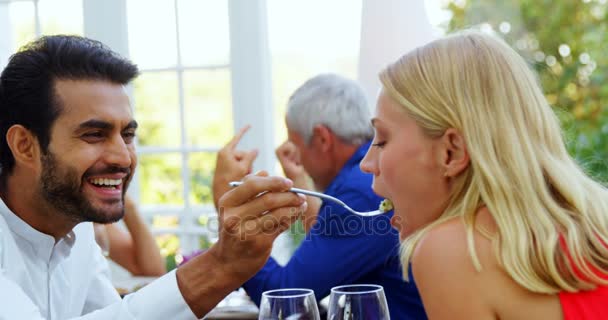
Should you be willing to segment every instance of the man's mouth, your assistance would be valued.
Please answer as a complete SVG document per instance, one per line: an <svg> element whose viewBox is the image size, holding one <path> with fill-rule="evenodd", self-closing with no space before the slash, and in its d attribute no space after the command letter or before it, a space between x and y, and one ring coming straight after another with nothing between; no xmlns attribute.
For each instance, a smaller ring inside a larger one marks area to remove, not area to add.
<svg viewBox="0 0 608 320"><path fill-rule="evenodd" d="M122 179L99 178L98 178L91 178L93 179L88 179L88 182L97 187L109 189L115 189L119 188L122 183Z"/></svg>

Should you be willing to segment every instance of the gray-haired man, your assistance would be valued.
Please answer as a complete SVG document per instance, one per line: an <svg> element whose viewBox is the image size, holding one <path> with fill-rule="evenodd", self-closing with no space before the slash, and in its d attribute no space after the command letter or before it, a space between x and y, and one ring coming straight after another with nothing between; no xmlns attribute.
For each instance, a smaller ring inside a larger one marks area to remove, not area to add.
<svg viewBox="0 0 608 320"><path fill-rule="evenodd" d="M263 291L280 288L297 287L312 288L319 299L328 295L333 286L356 283L380 284L384 287L392 319L422 319L426 318L420 298L414 283L404 283L398 256L399 241L397 232L389 226L392 213L375 217L362 217L353 215L340 206L308 197L308 208L305 213L304 226L308 235L285 266L280 266L272 257L261 270L243 286L255 302L259 303ZM359 163L370 146L373 133L370 121L371 113L362 89L356 82L334 74L322 74L307 81L293 93L288 102L286 120L288 140L279 147L276 152L285 174L299 188L316 189L340 199L357 211L376 210L381 200L371 190L372 177L359 171ZM219 154L214 182L214 195L217 199L224 191L229 180L237 180L251 169L251 165L256 155L254 151L241 151L236 149L236 144L245 131L241 131Z"/></svg>

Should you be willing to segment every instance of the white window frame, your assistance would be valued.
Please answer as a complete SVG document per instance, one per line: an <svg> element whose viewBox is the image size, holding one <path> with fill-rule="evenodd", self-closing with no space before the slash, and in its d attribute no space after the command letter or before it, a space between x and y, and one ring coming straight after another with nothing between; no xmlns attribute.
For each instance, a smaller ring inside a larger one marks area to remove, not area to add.
<svg viewBox="0 0 608 320"><path fill-rule="evenodd" d="M173 207L157 206L142 213L147 217L158 214L179 212L179 227L175 229L154 229L154 234L169 233L179 235L181 252L187 253L198 248L198 237L204 235L213 240L214 235L209 233L209 229L198 226L194 223L200 215L215 216L215 209L211 206L193 206L189 201L190 186L190 169L188 165L188 156L195 152L216 152L218 148L188 147L184 99L183 72L189 70L212 70L220 68L229 68L231 75L233 111L233 121L235 130L248 123L256 124L242 142L240 148L260 148L260 157L255 163L256 168L273 168L275 161L273 156L274 126L272 121L273 109L271 97L270 68L265 15L266 11L265 0L229 0L230 52L230 63L226 65L218 65L186 67L181 64L178 0L169 0L174 2L176 27L177 63L175 67L158 69L143 69L142 73L161 71L175 71L178 76L178 100L179 104L181 135L179 147L137 147L138 154L157 154L180 153L184 205L181 209ZM128 49L126 0L83 0L84 28L84 35L102 41L124 56L129 57ZM135 183L131 192L136 199L140 186Z"/></svg>

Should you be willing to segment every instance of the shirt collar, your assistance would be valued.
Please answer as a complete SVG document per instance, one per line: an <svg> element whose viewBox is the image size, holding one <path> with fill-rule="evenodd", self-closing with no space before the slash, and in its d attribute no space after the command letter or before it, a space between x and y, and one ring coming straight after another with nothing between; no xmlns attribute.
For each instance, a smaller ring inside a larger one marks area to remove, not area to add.
<svg viewBox="0 0 608 320"><path fill-rule="evenodd" d="M345 167L353 166L354 165L358 166L359 164L366 154L371 144L371 140L366 142L359 146L359 147L347 162L345 165Z"/></svg>
<svg viewBox="0 0 608 320"><path fill-rule="evenodd" d="M29 243L32 247L35 254L46 261L50 261L55 245L55 238L47 234L41 232L35 229L23 220L8 208L2 199L0 199L0 213L4 218L10 229L10 231ZM57 244L61 249L61 254L64 256L68 256L70 251L74 244L77 237L72 229L68 234L59 240Z"/></svg>

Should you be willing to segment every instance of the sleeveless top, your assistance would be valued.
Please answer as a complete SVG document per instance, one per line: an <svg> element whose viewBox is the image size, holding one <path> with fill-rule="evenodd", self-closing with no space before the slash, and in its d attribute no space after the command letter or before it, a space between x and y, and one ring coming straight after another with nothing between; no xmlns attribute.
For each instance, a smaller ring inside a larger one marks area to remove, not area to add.
<svg viewBox="0 0 608 320"><path fill-rule="evenodd" d="M599 286L595 289L590 291L568 292L560 292L559 297L564 317L564 320L593 320L608 319L608 287L604 286Z"/></svg>
<svg viewBox="0 0 608 320"><path fill-rule="evenodd" d="M608 319L608 286L597 286L594 290L573 292L568 292L564 291L559 293L559 299L561 304L564 317L564 320L593 320ZM608 275L602 273L598 270L592 269L597 275L604 279L608 279ZM565 240L560 236L560 243L562 248L565 248ZM570 259L569 253L567 258Z"/></svg>

